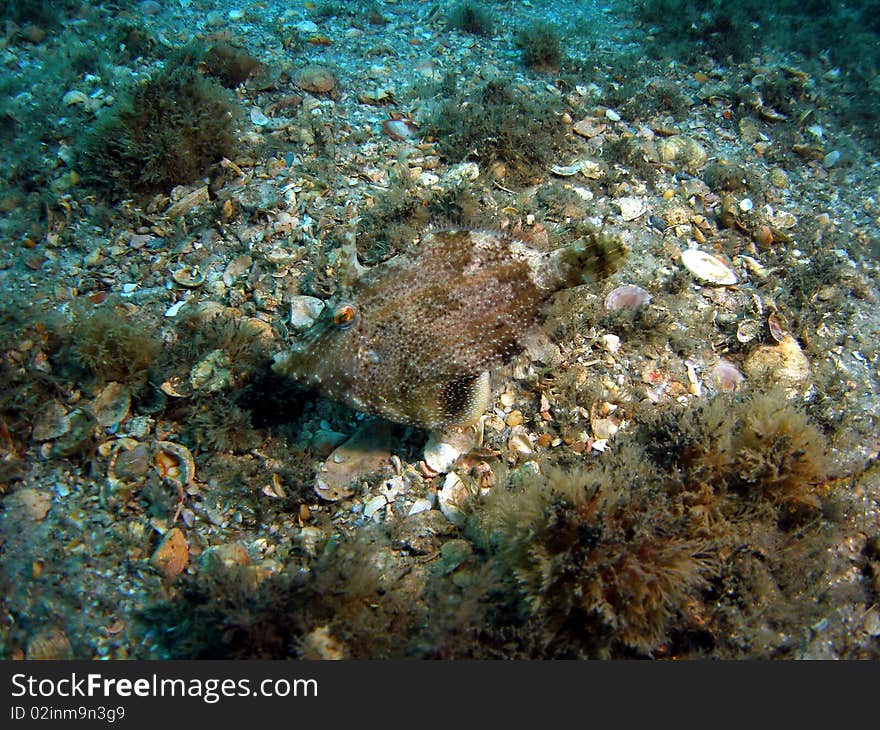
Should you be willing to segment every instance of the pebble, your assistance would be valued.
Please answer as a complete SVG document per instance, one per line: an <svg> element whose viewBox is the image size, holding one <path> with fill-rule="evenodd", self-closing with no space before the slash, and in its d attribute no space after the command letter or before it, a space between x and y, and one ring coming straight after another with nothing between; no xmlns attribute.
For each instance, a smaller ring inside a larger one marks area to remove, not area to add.
<svg viewBox="0 0 880 730"><path fill-rule="evenodd" d="M306 34L313 34L319 32L319 26L312 21L308 20L304 20L296 23L294 27L299 33Z"/></svg>
<svg viewBox="0 0 880 730"><path fill-rule="evenodd" d="M605 350L612 354L619 351L621 343L620 337L616 335L608 333L601 337L601 343Z"/></svg>
<svg viewBox="0 0 880 730"><path fill-rule="evenodd" d="M245 546L240 542L232 542L209 547L202 554L199 559L199 562L202 567L208 567L221 566L227 568L238 566L242 567L250 564L250 556Z"/></svg>

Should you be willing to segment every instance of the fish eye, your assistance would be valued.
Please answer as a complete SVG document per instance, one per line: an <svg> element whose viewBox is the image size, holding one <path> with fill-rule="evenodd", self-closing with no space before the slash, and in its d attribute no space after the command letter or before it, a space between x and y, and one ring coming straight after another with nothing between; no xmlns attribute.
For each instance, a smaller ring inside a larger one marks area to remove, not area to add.
<svg viewBox="0 0 880 730"><path fill-rule="evenodd" d="M335 325L341 329L347 329L355 323L357 312L355 305L350 304L342 304L336 308L333 314L333 321Z"/></svg>

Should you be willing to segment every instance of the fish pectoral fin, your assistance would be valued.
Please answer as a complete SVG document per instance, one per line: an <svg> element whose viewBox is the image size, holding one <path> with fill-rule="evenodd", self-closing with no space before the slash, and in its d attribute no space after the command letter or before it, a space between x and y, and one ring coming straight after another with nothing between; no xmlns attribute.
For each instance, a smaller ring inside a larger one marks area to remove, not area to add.
<svg viewBox="0 0 880 730"><path fill-rule="evenodd" d="M434 427L467 426L475 423L491 404L491 394L489 372L480 372L475 374L465 374L427 383L414 394L421 410L420 420Z"/></svg>

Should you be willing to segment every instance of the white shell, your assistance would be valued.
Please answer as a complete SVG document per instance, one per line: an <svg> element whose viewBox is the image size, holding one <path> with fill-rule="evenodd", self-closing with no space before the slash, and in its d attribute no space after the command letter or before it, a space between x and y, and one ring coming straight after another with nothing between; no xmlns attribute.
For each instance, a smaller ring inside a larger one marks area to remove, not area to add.
<svg viewBox="0 0 880 730"><path fill-rule="evenodd" d="M463 452L456 445L443 441L439 441L435 434L431 433L425 447L423 457L426 464L431 470L437 473L446 473Z"/></svg>
<svg viewBox="0 0 880 730"><path fill-rule="evenodd" d="M633 197L624 197L615 201L616 205L620 208L621 216L624 221L631 221L636 219L643 215L647 210L647 203L643 198Z"/></svg>
<svg viewBox="0 0 880 730"><path fill-rule="evenodd" d="M445 477L443 485L438 494L438 499L440 510L452 524L462 525L466 518L463 508L466 501L470 498L471 493L456 473L452 472Z"/></svg>
<svg viewBox="0 0 880 730"><path fill-rule="evenodd" d="M324 302L318 298L305 295L298 295L293 297L290 302L290 323L293 328L299 331L309 329L320 315L325 306Z"/></svg>
<svg viewBox="0 0 880 730"><path fill-rule="evenodd" d="M735 285L738 280L735 272L731 269L720 259L700 249L693 248L682 251L681 262L689 272L699 279L705 282L718 285Z"/></svg>

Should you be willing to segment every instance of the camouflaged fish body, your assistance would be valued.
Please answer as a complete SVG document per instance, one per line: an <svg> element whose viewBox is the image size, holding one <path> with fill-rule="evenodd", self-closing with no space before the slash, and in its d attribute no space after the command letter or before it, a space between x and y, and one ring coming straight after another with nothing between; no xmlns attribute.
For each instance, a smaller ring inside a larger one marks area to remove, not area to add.
<svg viewBox="0 0 880 730"><path fill-rule="evenodd" d="M546 302L554 292L612 272L622 251L593 242L545 253L501 232L449 229L427 232L415 254L402 254L363 273L325 308L316 322L293 348L276 356L274 370L318 389L324 396L396 422L428 428L445 428L473 423L490 405L488 370L510 359L521 347L522 338L544 318Z"/></svg>

